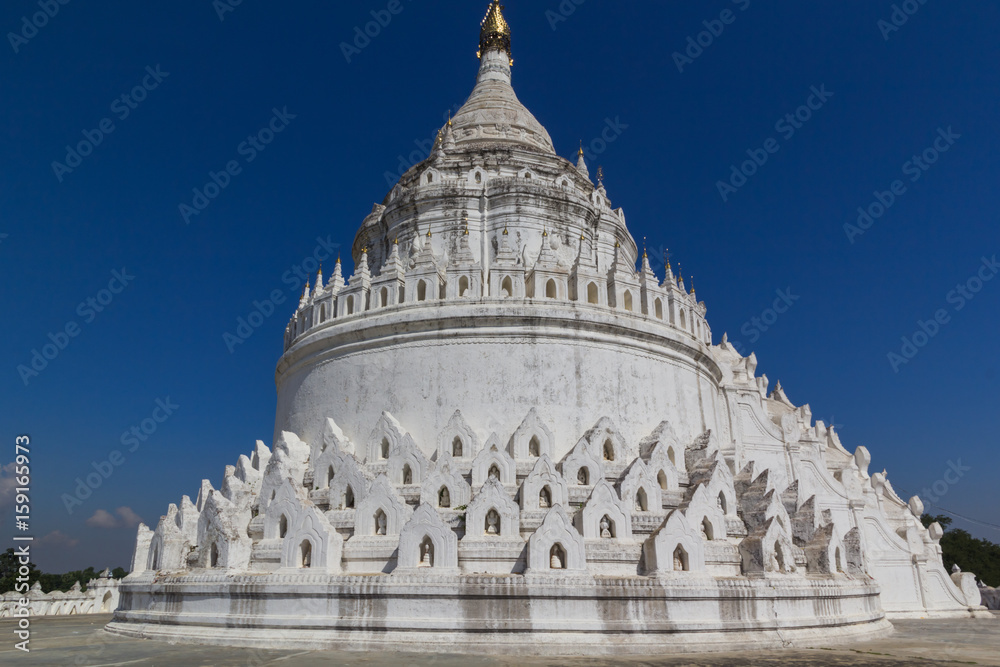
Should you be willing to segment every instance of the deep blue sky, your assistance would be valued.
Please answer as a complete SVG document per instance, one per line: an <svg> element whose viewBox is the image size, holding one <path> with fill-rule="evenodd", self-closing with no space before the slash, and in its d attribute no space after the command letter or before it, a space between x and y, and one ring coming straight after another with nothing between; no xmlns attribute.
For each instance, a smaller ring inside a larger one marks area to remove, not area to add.
<svg viewBox="0 0 1000 667"><path fill-rule="evenodd" d="M33 533L42 538L34 558L46 570L128 565L135 530L125 506L151 525L184 493L194 497L203 476L219 485L225 466L272 434L274 408L273 374L295 295L282 277L328 237L348 248L362 219L387 192L385 174L438 129L449 107L463 103L474 82L479 26L487 1L411 2L349 65L339 46L389 2L245 1L221 21L210 0L141 3L109 0L98 3L71 2L16 53L6 38L0 51L0 272L3 318L0 352L0 464L12 461L15 434L33 436ZM717 342L724 332L758 354L761 370L822 419L835 421L849 450L864 444L905 497L943 479L951 461L969 468L938 502L947 509L1000 525L1000 491L996 482L1000 280L989 283L959 312L948 292L975 275L983 258L999 253L1000 8L985 0L929 1L886 41L877 23L893 13L889 0L656 2L588 0L554 30L545 10L558 10L559 0L507 0L507 15L514 31L515 87L567 157L599 135L610 117L628 126L599 158L614 205L624 207L634 236L655 250L668 246L705 299ZM168 398L179 408L70 516L59 499L120 444L121 433L153 415L157 399ZM903 165L949 127L962 137L863 235L850 244L843 227L902 175ZM177 207L233 158L243 170L205 212L185 226ZM230 354L222 337L275 289L290 299L247 341ZM715 184L773 136L781 149L726 203ZM940 308L952 318L909 364L894 372L886 357ZM671 55L729 7L736 20L681 74ZM108 117L116 129L60 184L51 164ZM298 117L249 165L236 148L283 107ZM81 330L27 387L17 369L71 321ZM774 123L807 101L812 85L834 94L790 140ZM158 65L169 74L124 121L110 107ZM92 321L77 305L98 294L122 267L136 278ZM799 300L755 341L754 323L786 288ZM23 16L39 11L35 0L9 0L0 11L1 32L20 31ZM13 533L10 494L3 496L2 540ZM998 541L998 531L957 520L955 525Z"/></svg>

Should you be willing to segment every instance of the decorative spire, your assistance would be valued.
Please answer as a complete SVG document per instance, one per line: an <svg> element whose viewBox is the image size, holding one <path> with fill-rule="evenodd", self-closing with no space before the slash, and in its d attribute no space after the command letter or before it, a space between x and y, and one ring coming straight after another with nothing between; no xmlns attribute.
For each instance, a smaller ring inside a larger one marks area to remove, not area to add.
<svg viewBox="0 0 1000 667"><path fill-rule="evenodd" d="M443 139L441 147L447 152L454 150L456 143L452 126L452 122L449 114L449 120L444 129Z"/></svg>
<svg viewBox="0 0 1000 667"><path fill-rule="evenodd" d="M500 0L492 0L482 24L479 51L477 55L480 59L490 50L498 50L506 53L511 59L511 30L502 13L504 6L500 5Z"/></svg>
<svg viewBox="0 0 1000 667"><path fill-rule="evenodd" d="M658 283L655 273L651 267L646 247L646 240L644 237L644 247L641 264L640 279L640 283L644 285L657 285Z"/></svg>
<svg viewBox="0 0 1000 667"><path fill-rule="evenodd" d="M578 156L577 169L582 175L589 180L589 170L586 163L582 140L581 142Z"/></svg>
<svg viewBox="0 0 1000 667"><path fill-rule="evenodd" d="M367 246L362 249L361 258L356 267L355 274L351 279L352 286L358 285L357 280L359 278L362 284L366 284L370 282L371 271L370 270Z"/></svg>
<svg viewBox="0 0 1000 667"><path fill-rule="evenodd" d="M327 286L335 296L344 286L345 282L343 277L341 260L339 254L335 266L333 277Z"/></svg>
<svg viewBox="0 0 1000 667"><path fill-rule="evenodd" d="M322 264L320 264L316 279L316 284L313 293L314 297L324 290L324 286L323 279Z"/></svg>
<svg viewBox="0 0 1000 667"><path fill-rule="evenodd" d="M604 176L603 167L599 165L597 173L598 186L601 187L603 186L603 180Z"/></svg>
<svg viewBox="0 0 1000 667"><path fill-rule="evenodd" d="M393 241L390 255L381 270L380 275L384 277L397 276L402 276L404 269L403 264L399 252L398 238Z"/></svg>

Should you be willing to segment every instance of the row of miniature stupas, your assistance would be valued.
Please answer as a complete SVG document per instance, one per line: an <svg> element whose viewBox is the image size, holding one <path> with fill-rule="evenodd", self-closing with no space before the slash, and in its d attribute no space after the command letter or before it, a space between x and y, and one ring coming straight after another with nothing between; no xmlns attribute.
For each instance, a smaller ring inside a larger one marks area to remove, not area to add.
<svg viewBox="0 0 1000 667"><path fill-rule="evenodd" d="M285 342L286 350L301 334L329 321L402 304L470 299L534 299L544 304L554 300L582 302L592 306L615 309L653 320L683 331L706 344L711 344L711 332L705 317L707 310L703 302L698 302L694 288L687 291L682 277L675 277L668 262L665 280L660 284L644 252L641 271L637 273L624 256L622 249L616 245L614 261L608 273L599 270L590 241L582 236L577 259L571 269L560 264L545 234L536 263L528 270L510 247L506 228L498 240L499 252L488 272L472 257L467 226L459 238L457 250L444 262L435 255L429 238L423 244L418 236L412 245L407 268L403 265L398 240L394 241L391 254L378 275L371 275L367 251L363 249L358 270L345 284L339 257L332 278L325 286L321 269L317 276L315 286L306 285L297 310L286 329Z"/></svg>
<svg viewBox="0 0 1000 667"><path fill-rule="evenodd" d="M68 592L56 591L44 594L40 583L36 581L27 596L13 591L0 595L0 618L10 618L15 616L23 598L27 598L31 616L61 616L89 614L111 613L118 607L120 580L112 578L110 570L106 569L96 578L88 582L86 592L78 580Z"/></svg>

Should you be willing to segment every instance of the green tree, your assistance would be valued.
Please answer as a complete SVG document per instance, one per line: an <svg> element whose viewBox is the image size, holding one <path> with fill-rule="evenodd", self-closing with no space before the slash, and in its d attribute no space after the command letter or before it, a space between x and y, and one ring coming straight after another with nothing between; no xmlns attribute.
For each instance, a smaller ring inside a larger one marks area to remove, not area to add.
<svg viewBox="0 0 1000 667"><path fill-rule="evenodd" d="M0 554L0 593L8 592L14 590L17 583L18 572L21 565L13 547ZM28 563L29 572L28 574L29 586L34 584L42 574L37 569L34 563Z"/></svg>
<svg viewBox="0 0 1000 667"><path fill-rule="evenodd" d="M32 562L29 566L29 582L32 586L36 581L40 582L43 592L48 593L57 590L67 593L77 581L81 582L82 590L86 591L88 581L98 578L99 572L92 567L81 570L58 574L40 572ZM14 590L20 565L13 547L0 555L0 594ZM128 575L123 568L117 567L112 572L112 578L121 579Z"/></svg>
<svg viewBox="0 0 1000 667"><path fill-rule="evenodd" d="M925 527L938 522L945 531L941 541L943 564L950 574L952 566L957 564L962 571L974 573L982 582L989 586L996 587L1000 586L1000 546L987 540L974 538L967 531L959 529L949 529L953 521L950 517L925 515L921 518Z"/></svg>

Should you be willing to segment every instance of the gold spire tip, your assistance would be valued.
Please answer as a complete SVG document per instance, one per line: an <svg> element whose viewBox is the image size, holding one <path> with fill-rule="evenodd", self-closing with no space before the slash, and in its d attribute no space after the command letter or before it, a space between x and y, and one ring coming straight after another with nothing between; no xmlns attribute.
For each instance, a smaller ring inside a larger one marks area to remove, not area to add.
<svg viewBox="0 0 1000 667"><path fill-rule="evenodd" d="M500 4L500 0L492 0L482 24L481 31L479 56L480 58L491 49L503 51L511 58L511 30L502 13L504 6Z"/></svg>

